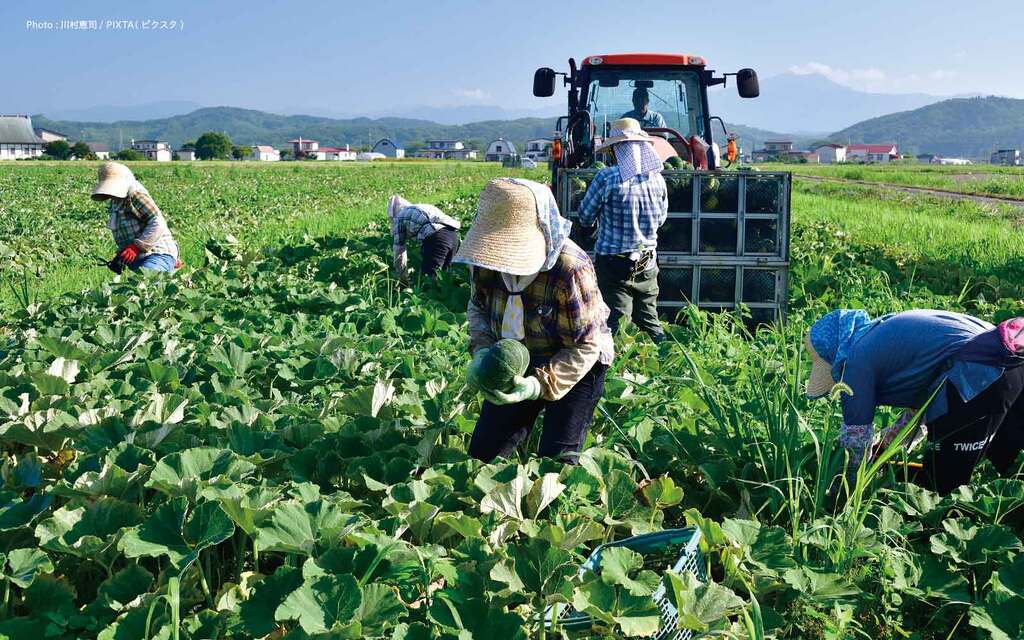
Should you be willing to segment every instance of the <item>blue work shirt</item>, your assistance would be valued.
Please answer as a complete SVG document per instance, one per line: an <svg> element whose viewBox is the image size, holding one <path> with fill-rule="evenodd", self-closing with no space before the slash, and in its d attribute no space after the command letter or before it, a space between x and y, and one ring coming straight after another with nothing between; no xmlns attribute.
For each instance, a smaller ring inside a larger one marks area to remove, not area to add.
<svg viewBox="0 0 1024 640"><path fill-rule="evenodd" d="M667 128L667 123L663 116L658 112L648 109L645 113L641 113L637 108L622 114L622 118L631 118L637 120L643 129L658 128Z"/></svg>
<svg viewBox="0 0 1024 640"><path fill-rule="evenodd" d="M579 223L586 228L598 223L598 236L594 249L597 255L627 254L633 251L655 249L657 245L657 231L666 221L668 213L668 192L664 177L657 171L638 175L625 182L621 180L618 165L601 169L590 184L578 211Z"/></svg>
<svg viewBox="0 0 1024 640"><path fill-rule="evenodd" d="M955 357L962 347L976 337L995 328L991 324L970 316L953 312L930 310L916 310L886 315L852 346L843 369L842 382L851 388L853 395L842 394L844 422L852 426L872 423L877 406L920 409L936 388L947 381L955 387L964 401L969 401L987 388L1003 374L1003 368L984 363L964 361ZM931 422L949 412L945 390L940 390L928 408L924 421Z"/></svg>

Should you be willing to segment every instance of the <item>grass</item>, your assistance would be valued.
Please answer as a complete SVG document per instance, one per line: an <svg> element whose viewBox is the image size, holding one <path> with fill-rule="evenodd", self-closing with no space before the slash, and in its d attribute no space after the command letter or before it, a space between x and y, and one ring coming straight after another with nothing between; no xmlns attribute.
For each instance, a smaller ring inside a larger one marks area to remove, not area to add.
<svg viewBox="0 0 1024 640"><path fill-rule="evenodd" d="M985 195L1024 199L1024 169L1017 167L1009 167L986 165L953 166L902 164L878 165L844 165L787 164L783 165L765 165L766 169L791 171L798 175L803 175L873 182L896 185L938 189L968 194Z"/></svg>

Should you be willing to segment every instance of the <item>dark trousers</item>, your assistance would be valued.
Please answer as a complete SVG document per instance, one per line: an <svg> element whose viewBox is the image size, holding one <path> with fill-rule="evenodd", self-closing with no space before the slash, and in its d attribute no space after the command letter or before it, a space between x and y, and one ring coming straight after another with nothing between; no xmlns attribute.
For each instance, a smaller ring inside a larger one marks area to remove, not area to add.
<svg viewBox="0 0 1024 640"><path fill-rule="evenodd" d="M420 270L421 274L430 277L434 276L438 270L446 271L450 268L452 260L460 245L460 239L458 231L447 227L443 228L428 236L423 240L421 248L421 263Z"/></svg>
<svg viewBox="0 0 1024 640"><path fill-rule="evenodd" d="M1006 370L1001 378L969 402L964 402L953 385L946 384L949 412L928 426L929 448L926 452L924 466L916 481L920 484L944 495L969 482L975 466L986 456L1001 474L1007 475L1015 470L1013 465L1024 447L1024 366Z"/></svg>
<svg viewBox="0 0 1024 640"><path fill-rule="evenodd" d="M595 264L599 288L604 300L611 310L608 325L613 333L617 331L620 320L625 316L631 318L637 327L649 334L655 341L664 338L664 331L659 321L657 303L659 291L658 278L659 271L656 264L641 272L635 270L636 263L626 256L616 255L610 256L598 255Z"/></svg>
<svg viewBox="0 0 1024 640"><path fill-rule="evenodd" d="M603 393L607 365L598 362L567 394L557 401L550 402L541 399L509 405L496 405L485 401L471 438L469 452L472 457L488 462L499 456L506 458L511 457L520 443L529 436L540 413L544 411L544 424L538 451L538 455L575 463L592 423L595 409Z"/></svg>

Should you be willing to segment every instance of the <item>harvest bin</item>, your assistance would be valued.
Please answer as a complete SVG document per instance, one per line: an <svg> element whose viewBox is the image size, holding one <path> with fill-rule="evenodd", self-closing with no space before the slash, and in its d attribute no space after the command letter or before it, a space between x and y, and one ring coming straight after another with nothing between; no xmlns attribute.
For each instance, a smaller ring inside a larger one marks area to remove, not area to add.
<svg viewBox="0 0 1024 640"><path fill-rule="evenodd" d="M603 550L612 547L625 547L643 556L644 568L662 575L667 569L677 573L690 572L703 582L707 580L704 557L699 547L701 535L697 527L686 527L637 536L597 546L581 567L579 574L582 578L589 570L600 574L601 555ZM692 631L677 629L678 611L666 595L664 586L660 585L651 596L661 611L661 626L659 631L651 637L655 640L689 640L695 636ZM563 608L559 615L559 626L575 635L584 635L594 627L594 620L588 615L570 608ZM553 609L548 608L545 624L550 627Z"/></svg>
<svg viewBox="0 0 1024 640"><path fill-rule="evenodd" d="M739 303L749 307L754 321L768 323L785 316L788 294L791 173L782 172L731 171L714 172L667 170L662 172L669 190L669 217L659 232L658 258L660 287L659 308L664 319L674 320L681 308L693 303L706 310L721 311L735 309ZM588 184L597 171L588 169L560 169L556 195L562 212L574 221L584 194L579 189L580 183ZM597 230L583 228L576 222L570 237L586 250L592 252Z"/></svg>

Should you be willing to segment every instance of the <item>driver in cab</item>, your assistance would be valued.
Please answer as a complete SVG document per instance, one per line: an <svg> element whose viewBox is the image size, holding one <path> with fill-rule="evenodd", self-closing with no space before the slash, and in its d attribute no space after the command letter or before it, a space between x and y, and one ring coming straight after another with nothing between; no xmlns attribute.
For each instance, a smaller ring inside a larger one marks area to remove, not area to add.
<svg viewBox="0 0 1024 640"><path fill-rule="evenodd" d="M637 120L643 129L662 128L667 128L666 122L663 116L659 113L649 109L650 97L648 89L644 87L638 87L633 90L632 99L634 109L623 114L621 118L631 118Z"/></svg>

